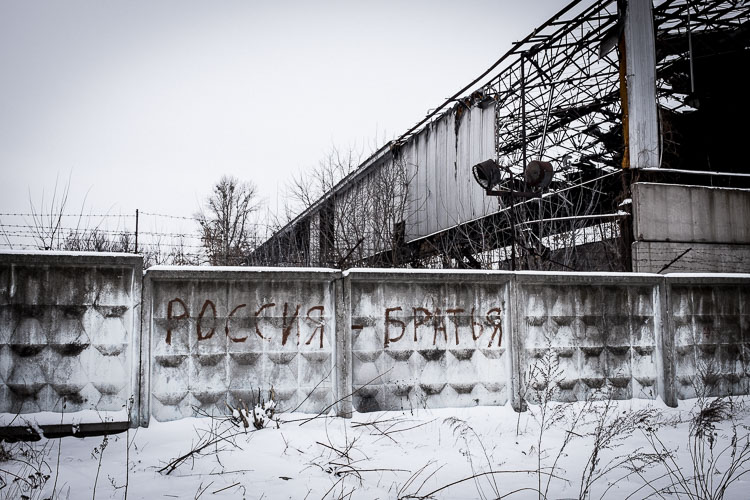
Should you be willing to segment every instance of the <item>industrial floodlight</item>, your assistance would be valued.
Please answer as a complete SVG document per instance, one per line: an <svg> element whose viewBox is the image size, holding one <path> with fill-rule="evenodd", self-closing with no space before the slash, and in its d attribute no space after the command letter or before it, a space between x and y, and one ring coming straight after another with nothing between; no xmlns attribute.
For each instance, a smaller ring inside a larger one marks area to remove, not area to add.
<svg viewBox="0 0 750 500"><path fill-rule="evenodd" d="M502 181L500 168L494 160L490 159L473 166L472 170L476 182L484 189L488 191L494 186L500 183Z"/></svg>
<svg viewBox="0 0 750 500"><path fill-rule="evenodd" d="M520 191L503 189L499 190L493 188L502 182L502 176L501 169L505 169L512 178L513 174L509 168L500 166L495 160L489 159L473 166L472 170L475 180L485 191L488 196L507 196L521 198L536 198L541 197L541 191L550 185L554 172L553 165L549 162L534 160L529 163L524 170L524 178L527 186L533 188L537 188L533 191Z"/></svg>
<svg viewBox="0 0 750 500"><path fill-rule="evenodd" d="M540 189L544 189L550 185L554 172L551 162L533 160L527 165L524 172L524 176L527 186Z"/></svg>

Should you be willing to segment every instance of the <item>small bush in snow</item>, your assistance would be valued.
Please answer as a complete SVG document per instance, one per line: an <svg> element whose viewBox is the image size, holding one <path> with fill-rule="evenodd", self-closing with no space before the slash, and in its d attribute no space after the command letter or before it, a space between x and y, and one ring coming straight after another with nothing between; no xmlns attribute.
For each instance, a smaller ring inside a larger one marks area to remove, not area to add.
<svg viewBox="0 0 750 500"><path fill-rule="evenodd" d="M276 409L276 405L273 388L269 392L269 399L265 402L259 392L258 397L258 401L250 411L246 403L240 400L239 404L235 408L228 404L227 405L231 412L231 418L234 423L247 429L252 425L255 429L259 430L265 427L268 422L273 420Z"/></svg>

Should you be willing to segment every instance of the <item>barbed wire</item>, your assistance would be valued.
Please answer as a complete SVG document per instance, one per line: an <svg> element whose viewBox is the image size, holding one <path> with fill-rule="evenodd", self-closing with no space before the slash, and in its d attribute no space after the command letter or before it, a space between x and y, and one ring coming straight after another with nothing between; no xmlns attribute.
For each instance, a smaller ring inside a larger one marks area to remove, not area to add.
<svg viewBox="0 0 750 500"><path fill-rule="evenodd" d="M5 216L37 217L74 217L81 218L85 217L108 218L118 218L122 217L129 218L136 218L135 214L94 214L72 213L48 213L42 212L40 213L0 213L0 217Z"/></svg>
<svg viewBox="0 0 750 500"><path fill-rule="evenodd" d="M121 213L117 214L107 213L103 214L81 213L49 213L45 212L31 213L9 213L0 213L0 216L12 216L35 217L88 217L106 218L117 217L135 218L137 215L129 213L125 214ZM139 211L139 215L153 216L165 218L176 219L193 220L197 221L202 219L195 217L190 217Z"/></svg>
<svg viewBox="0 0 750 500"><path fill-rule="evenodd" d="M179 216L149 212L140 212L139 211L140 215L153 216L172 219L188 220L195 221L200 221L202 218L193 217Z"/></svg>
<svg viewBox="0 0 750 500"><path fill-rule="evenodd" d="M204 264L210 262L215 249L200 225L201 218L138 210L138 214L26 212L0 212L0 250L33 251L110 251L132 253L137 249L134 242L138 241L137 252L144 257L144 265L165 264ZM246 225L250 234L247 242L249 254L266 233L273 232L277 226L262 222L253 222ZM184 224L180 221L188 221L189 230L183 230Z"/></svg>
<svg viewBox="0 0 750 500"><path fill-rule="evenodd" d="M90 228L79 228L61 227L55 227L55 231L63 231L63 235L72 234L79 234L94 233L112 235L135 234L135 230L127 229L120 230L112 229ZM44 228L37 229L33 226L13 224L6 224L0 223L0 228L16 228L13 230L3 230L2 232L8 234L18 234L16 235L31 234L35 235L49 231ZM151 231L143 231L139 230L137 235L160 236L167 236L177 238L186 238L201 239L204 237L199 233L178 233Z"/></svg>
<svg viewBox="0 0 750 500"><path fill-rule="evenodd" d="M14 213L8 212L6 213L0 213L0 217L32 217L48 219L53 221L61 217L88 218L129 218L133 219L137 216L133 214L84 214L80 213L76 214L64 213L20 213L22 212ZM200 222L204 219L199 218L147 212L139 212L139 216L148 216L164 218L176 220L184 220L196 222ZM248 223L249 226L256 227L262 227L271 228L276 226L265 223L255 222L257 223ZM23 225L19 225L16 227L33 227L38 224L28 223Z"/></svg>

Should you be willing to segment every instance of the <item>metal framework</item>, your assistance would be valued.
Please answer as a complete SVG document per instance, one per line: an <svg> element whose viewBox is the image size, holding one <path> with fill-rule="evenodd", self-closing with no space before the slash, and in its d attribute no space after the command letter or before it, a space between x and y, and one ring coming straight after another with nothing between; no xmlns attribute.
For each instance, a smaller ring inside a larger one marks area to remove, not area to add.
<svg viewBox="0 0 750 500"><path fill-rule="evenodd" d="M696 91L695 59L741 51L748 49L748 35L750 16L750 2L720 0L704 1L670 0L655 6L654 17L658 35L657 42L657 89L659 106L679 112L690 112L695 110L693 95ZM742 99L743 95L735 98Z"/></svg>
<svg viewBox="0 0 750 500"><path fill-rule="evenodd" d="M570 173L587 168L617 168L622 143L621 126L619 64L616 51L601 50L608 37L617 37L618 21L617 2L610 0L596 2L570 19L554 18L525 43L513 49L514 61L484 88L484 93L494 98L496 113L496 144L497 162L518 173L532 158L553 161L557 166L555 178L559 181L574 177Z"/></svg>
<svg viewBox="0 0 750 500"><path fill-rule="evenodd" d="M504 200L505 226L512 230L500 242L510 246L514 265L517 244L521 253L536 257L536 266L545 267L539 258L549 254L548 242L553 234L573 243L559 264L567 268L579 232L613 214L625 214L619 205L628 197L627 186L618 180L628 163L626 148L627 78L624 60L624 1L598 0L584 7L581 2L573 2L505 54L500 72L481 89L482 99L493 100L496 112L496 160L508 173L503 188L523 191L522 168L532 160L550 160L556 167L555 180L548 195L540 200ZM741 1L712 1L666 0L656 4L653 9L656 44L657 105L660 111L661 145L667 152L659 158L670 167L669 153L686 155L687 136L674 134L676 114L693 114L710 89L708 73L714 64L732 64L733 58L747 54L750 6ZM734 89L733 100L747 101L740 89ZM728 113L724 110L715 110L710 119ZM618 247L620 252L630 244L624 240ZM734 63L742 65L744 60L734 58ZM716 129L721 124L715 123L707 126ZM701 65L704 76L697 70Z"/></svg>
<svg viewBox="0 0 750 500"><path fill-rule="evenodd" d="M628 96L624 36L626 0L574 0L497 60L486 71L423 118L392 144L397 147L416 135L430 121L464 106L495 106L495 160L507 172L501 188L512 192L528 191L523 183L522 169L532 160L551 161L555 166L554 181L541 199L501 198L497 213L412 242L406 256L413 265L464 265L488 267L519 267L577 269L576 247L600 243L598 251L618 253L619 260L604 256L612 271L629 267L629 183L631 176L646 175L628 171ZM660 131L660 167L712 170L712 158L723 161L721 140L708 145L693 165L685 166L685 159L693 156L690 134L703 133L730 114L732 99L747 107L744 82L724 82L711 73L733 62L750 67L750 2L739 0L656 0L653 7L656 65L656 91Z"/></svg>

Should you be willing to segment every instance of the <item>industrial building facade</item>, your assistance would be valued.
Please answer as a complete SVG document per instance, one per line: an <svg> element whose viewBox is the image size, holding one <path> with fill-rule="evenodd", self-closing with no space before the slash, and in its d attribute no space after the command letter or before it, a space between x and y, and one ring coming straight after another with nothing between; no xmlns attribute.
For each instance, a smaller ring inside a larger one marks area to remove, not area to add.
<svg viewBox="0 0 750 500"><path fill-rule="evenodd" d="M258 265L353 267L358 266L622 271L638 270L655 272L678 256L669 269L678 270L683 258L696 270L748 270L742 255L750 255L750 237L738 234L694 238L695 230L676 240L662 234L637 234L635 220L646 221L686 195L682 185L733 189L728 196L709 194L700 199L721 199L731 204L723 213L708 201L693 212L671 210L676 225L716 225L724 217L734 217L738 224L750 213L750 169L740 161L750 107L745 88L750 73L750 6L741 1L635 0L580 0L572 2L509 50L484 73L394 141L385 145L256 249L249 262ZM475 182L472 167L491 159L503 175L490 195ZM525 168L533 161L549 162L555 173L544 188L530 184ZM661 198L642 196L634 205L634 186L643 182L678 186L660 189ZM718 268L716 260L729 251L738 265Z"/></svg>

